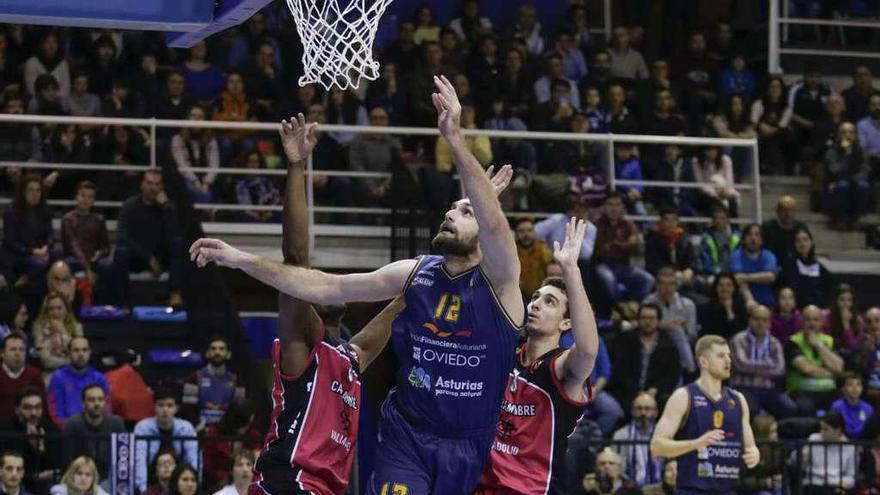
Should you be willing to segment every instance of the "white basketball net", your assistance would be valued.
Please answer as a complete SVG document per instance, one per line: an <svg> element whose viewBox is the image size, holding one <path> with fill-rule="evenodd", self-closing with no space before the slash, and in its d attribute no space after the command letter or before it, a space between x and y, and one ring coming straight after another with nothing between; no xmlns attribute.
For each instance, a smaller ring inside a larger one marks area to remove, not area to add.
<svg viewBox="0 0 880 495"><path fill-rule="evenodd" d="M372 46L376 33L379 19L392 0L287 0L304 47L303 62L305 73L298 81L300 87L317 82L329 90L332 85L337 85L342 89L357 88L361 77L371 80L379 78L379 63L372 59Z"/></svg>

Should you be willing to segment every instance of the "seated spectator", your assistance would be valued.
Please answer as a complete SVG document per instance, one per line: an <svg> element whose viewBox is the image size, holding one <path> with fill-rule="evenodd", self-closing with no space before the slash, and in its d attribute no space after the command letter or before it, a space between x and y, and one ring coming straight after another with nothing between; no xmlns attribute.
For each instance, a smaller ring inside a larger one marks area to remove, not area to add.
<svg viewBox="0 0 880 495"><path fill-rule="evenodd" d="M197 430L218 423L223 416L226 409L234 398L243 398L245 392L237 374L227 368L228 363L231 358L231 348L227 339L219 335L214 335L209 340L204 356L208 363L205 367L191 375L184 383L181 412L181 416L197 426Z"/></svg>
<svg viewBox="0 0 880 495"><path fill-rule="evenodd" d="M449 24L449 28L456 33L460 39L472 42L476 40L479 36L491 32L493 25L489 18L480 15L480 4L479 0L463 0L461 4L459 17L452 19Z"/></svg>
<svg viewBox="0 0 880 495"><path fill-rule="evenodd" d="M0 452L0 493L7 495L32 495L22 484L25 474L25 470L24 459L20 453L13 451Z"/></svg>
<svg viewBox="0 0 880 495"><path fill-rule="evenodd" d="M524 299L528 300L535 291L541 287L546 276L547 265L553 260L553 255L549 246L542 240L536 239L535 224L534 219L529 217L520 217L514 221L514 228L516 245L521 267L519 286Z"/></svg>
<svg viewBox="0 0 880 495"><path fill-rule="evenodd" d="M831 275L822 263L817 259L812 235L807 229L798 229L794 237L795 249L793 255L783 262L781 282L792 288L794 296L800 307L808 305L823 305L828 300L830 295Z"/></svg>
<svg viewBox="0 0 880 495"><path fill-rule="evenodd" d="M59 48L59 42L57 34L52 31L47 31L41 39L37 53L29 58L25 63L23 69L24 86L29 96L34 96L38 94L35 88L35 84L38 77L44 74L52 76L58 84L60 96L66 96L70 91L70 71L69 66Z"/></svg>
<svg viewBox="0 0 880 495"><path fill-rule="evenodd" d="M83 388L81 394L82 412L72 416L64 423L63 432L66 439L66 456L69 461L81 456L87 456L95 461L99 475L99 480L107 479L112 465L110 435L117 433L128 433L121 417L108 413L107 393L103 387L97 383L92 383Z"/></svg>
<svg viewBox="0 0 880 495"><path fill-rule="evenodd" d="M729 98L735 95L742 95L748 98L754 96L756 89L756 81L754 75L747 67L745 55L737 54L730 60L730 66L721 71L719 79L719 95L723 98Z"/></svg>
<svg viewBox="0 0 880 495"><path fill-rule="evenodd" d="M182 176L193 201L197 203L209 203L213 201L213 184L216 179L220 163L219 144L211 129L193 128L183 128L171 139L171 155L177 168ZM206 110L199 106L195 106L190 109L187 120L194 121L204 121L206 117ZM190 170L179 170L183 168L207 169L205 173L200 173Z"/></svg>
<svg viewBox="0 0 880 495"><path fill-rule="evenodd" d="M116 165L146 165L149 152L148 142L149 135L144 136L144 129L121 126L113 126L100 141L96 154L100 163ZM121 171L109 170L105 172L98 172L98 188L99 198L104 200L123 201L137 190L139 179L139 173L133 170Z"/></svg>
<svg viewBox="0 0 880 495"><path fill-rule="evenodd" d="M584 99L582 112L586 115L587 120L589 124L588 132L593 133L604 133L608 132L606 128L606 119L604 111L604 106L602 100L602 94L598 88L591 86L584 89Z"/></svg>
<svg viewBox="0 0 880 495"><path fill-rule="evenodd" d="M836 142L840 125L847 121L845 117L845 104L842 96L833 92L828 98L825 105L825 113L815 123L811 132L810 150L812 157L809 170L811 174L811 208L815 210L821 200L813 195L819 179L824 179L821 172L825 170L824 160L828 150L832 148ZM818 184L820 189L825 184Z"/></svg>
<svg viewBox="0 0 880 495"><path fill-rule="evenodd" d="M426 41L431 41L435 42L439 40L440 31L440 27L436 25L431 7L427 5L423 5L417 8L413 17L415 21L416 27L414 34L414 42L419 45Z"/></svg>
<svg viewBox="0 0 880 495"><path fill-rule="evenodd" d="M826 409L837 398L835 378L843 372L844 360L834 351L834 339L821 331L821 310L815 306L807 306L802 310L803 329L792 336L785 346L787 368L786 381L786 390L797 403L800 414L813 417L818 410Z"/></svg>
<svg viewBox="0 0 880 495"><path fill-rule="evenodd" d="M231 475L229 478L229 483L214 493L214 495L247 495L249 487L253 479L253 470L256 459L255 451L245 448L241 448L236 450L232 457L232 464Z"/></svg>
<svg viewBox="0 0 880 495"><path fill-rule="evenodd" d="M55 163L73 163L80 164L92 162L92 136L88 136L81 133L76 125L70 124L61 124L54 127L44 143L42 157L44 161ZM85 174L76 170L60 170L57 179L51 189L56 196L69 197L73 195L76 185Z"/></svg>
<svg viewBox="0 0 880 495"><path fill-rule="evenodd" d="M542 103L532 105L529 126L530 130L541 131L551 131L564 132L568 126L568 119L574 115L576 109L569 103L571 89L569 84L563 79L555 79L550 82L550 96L548 100Z"/></svg>
<svg viewBox="0 0 880 495"><path fill-rule="evenodd" d="M200 104L207 105L214 101L220 94L224 86L224 78L223 73L208 61L207 50L207 45L206 41L200 41L189 48L186 60L176 68L184 75L188 95Z"/></svg>
<svg viewBox="0 0 880 495"><path fill-rule="evenodd" d="M816 122L824 113L825 102L832 92L822 79L822 70L819 64L813 60L807 60L804 65L803 80L796 83L790 88L788 95L789 104L792 109L791 128L794 133L794 144L797 150L809 144L810 140L810 132Z"/></svg>
<svg viewBox="0 0 880 495"><path fill-rule="evenodd" d="M829 309L823 310L822 331L834 338L834 348L846 356L851 352L865 331L864 322L860 315L860 310L855 296L855 292L852 286L842 282L836 288Z"/></svg>
<svg viewBox="0 0 880 495"><path fill-rule="evenodd" d="M676 102L681 101L681 92L679 87L672 81L668 59L660 58L652 61L651 72L651 78L639 82L637 94L639 114L646 117L650 115L656 108L658 92L665 90L669 91L672 98L672 106L668 107L668 111L672 109ZM664 102L665 105L670 102ZM679 119L681 117L676 114Z"/></svg>
<svg viewBox="0 0 880 495"><path fill-rule="evenodd" d="M90 457L83 456L75 459L69 466L65 472L59 484L52 486L50 495L109 495L99 484L99 475L94 461Z"/></svg>
<svg viewBox="0 0 880 495"><path fill-rule="evenodd" d="M16 401L15 416L11 419L0 422L0 431L4 436L0 443L0 448L21 453L24 459L25 476L24 485L27 490L33 493L41 494L49 491L51 481L57 476L56 471L61 469L63 449L59 431L51 421L44 417L42 393L34 388L25 388L19 392Z"/></svg>
<svg viewBox="0 0 880 495"><path fill-rule="evenodd" d="M600 335L599 346L593 371L590 378L592 389L591 399L583 418L594 422L601 431L602 437L608 437L612 433L615 426L624 416L624 412L617 400L605 389L612 375L612 363L604 340ZM551 274L547 276L562 276Z"/></svg>
<svg viewBox="0 0 880 495"><path fill-rule="evenodd" d="M663 463L662 478L661 482L643 486L641 489L643 495L671 495L675 493L677 482L677 460L667 460Z"/></svg>
<svg viewBox="0 0 880 495"><path fill-rule="evenodd" d="M610 53L604 49L600 49L593 52L591 62L589 65L590 72L584 77L580 83L582 93L585 93L584 88L594 87L603 95L607 94L609 87L612 83L613 79L610 73L611 67L611 62Z"/></svg>
<svg viewBox="0 0 880 495"><path fill-rule="evenodd" d="M797 219L797 202L794 197L787 195L782 195L777 202L775 218L765 220L761 227L761 231L764 247L772 252L779 263L784 263L786 259L793 256L796 252L795 239L796 234L800 229L809 231L809 227L803 222Z"/></svg>
<svg viewBox="0 0 880 495"><path fill-rule="evenodd" d="M100 113L102 117L133 118L140 117L144 110L153 108L153 104L158 98L160 91L158 78L154 72L151 76L147 74L140 74L136 77L142 85L149 81L155 83L155 88L150 87L148 95L142 95L134 94L129 82L123 78L117 78L112 81L110 93L103 98ZM137 99L142 97L142 101Z"/></svg>
<svg viewBox="0 0 880 495"><path fill-rule="evenodd" d="M647 212L642 199L644 192L644 186L640 183L643 178L642 166L635 146L630 144L616 143L614 147L615 159L615 178L619 181L623 180L628 181L637 181L637 184L630 184L621 186L625 194L627 210L632 214L639 215L646 215Z"/></svg>
<svg viewBox="0 0 880 495"><path fill-rule="evenodd" d="M169 481L169 486L168 495L201 495L198 482L199 477L195 468L188 464L180 464L173 472Z"/></svg>
<svg viewBox="0 0 880 495"><path fill-rule="evenodd" d="M3 247L11 258L15 275L26 277L16 281L16 285L25 282L40 285L52 257L55 241L51 214L46 204L46 196L40 177L36 175L26 175L18 183L12 206L3 213Z"/></svg>
<svg viewBox="0 0 880 495"><path fill-rule="evenodd" d="M628 291L632 300L641 301L646 297L654 285L654 278L648 272L631 264L631 258L637 253L639 246L639 231L633 222L624 218L624 204L622 194L613 190L606 198L603 214L596 223L597 231L594 255L596 273L606 292L615 299L619 298L618 284Z"/></svg>
<svg viewBox="0 0 880 495"><path fill-rule="evenodd" d="M158 119L164 119L185 120L194 102L186 91L185 78L183 74L175 70L173 70L167 74L166 79L165 90L153 102L152 112L147 113ZM159 136L165 138L169 138L175 133L174 128L167 128L159 130Z"/></svg>
<svg viewBox="0 0 880 495"><path fill-rule="evenodd" d="M467 147L483 167L487 167L492 160L492 151L490 139L486 136L464 136ZM435 163L437 171L446 174L453 173L453 153L446 140L441 135L437 141L435 149ZM474 107L468 104L463 104L461 110L461 129L476 129L476 113ZM388 125L387 112L381 108L373 108L370 113L371 120L377 123L372 125ZM386 113L383 121L382 112Z"/></svg>
<svg viewBox="0 0 880 495"><path fill-rule="evenodd" d="M738 206L740 199L740 194L735 187L736 183L733 173L733 165L729 156L722 153L718 146L707 146L703 148L701 158L695 156L692 160L692 169L694 181L700 183L713 185L703 186L698 189L697 200L695 205L698 212L711 212L714 206L719 203L726 208L730 216L738 218Z"/></svg>
<svg viewBox="0 0 880 495"><path fill-rule="evenodd" d="M84 337L75 337L70 340L68 348L68 354L70 363L61 367L53 374L48 386L47 401L50 419L61 429L70 417L83 412L82 396L86 387L95 384L100 385L106 394L110 394L106 379L102 373L89 364L91 356L90 342Z"/></svg>
<svg viewBox="0 0 880 495"><path fill-rule="evenodd" d="M90 82L89 75L85 73L74 74L71 94L61 100L68 113L72 116L97 117L101 115L101 102L97 95L90 91Z"/></svg>
<svg viewBox="0 0 880 495"><path fill-rule="evenodd" d="M277 184L272 178L260 175L242 175L234 181L234 190L236 203L240 205L269 206L281 205L281 193ZM280 215L278 211L256 210L246 210L237 214L242 221L271 222L280 221ZM244 168L253 169L267 169L264 155L258 149L252 149L242 155Z"/></svg>
<svg viewBox="0 0 880 495"><path fill-rule="evenodd" d="M675 343L666 332L658 331L662 311L658 306L651 304L641 304L638 313L638 328L634 331L623 333L617 336L612 347L611 355L613 363L629 363L614 370L609 388L620 403L631 403L640 391L646 391L656 399L658 403L663 404L678 384L682 375L680 361ZM639 359L633 358L640 355Z"/></svg>
<svg viewBox="0 0 880 495"><path fill-rule="evenodd" d="M757 302L768 307L775 307L775 297L773 293L773 286L776 282L779 270L776 258L773 253L763 247L761 228L758 224L750 224L744 229L742 246L730 255L729 262L729 269L733 273L741 291L744 293L748 292Z"/></svg>
<svg viewBox="0 0 880 495"><path fill-rule="evenodd" d="M368 86L365 102L368 108L383 107L389 116L389 125L396 126L408 125L409 115L409 86L402 80L402 76L399 72L400 70L396 64L386 61L381 68L382 77Z"/></svg>
<svg viewBox="0 0 880 495"><path fill-rule="evenodd" d="M250 100L245 90L244 82L240 72L230 72L226 75L225 88L215 102L212 112L212 120L230 122L255 122L260 120L261 109ZM221 131L219 142L225 155L235 154L238 149L246 149L255 145L255 141L249 137L252 133L251 131L237 130Z"/></svg>
<svg viewBox="0 0 880 495"><path fill-rule="evenodd" d="M653 105L650 111L644 110L644 116L640 131L646 134L671 136L684 135L687 130L687 124L685 120L677 111L675 107L676 103L671 91L666 88L662 88L655 91Z"/></svg>
<svg viewBox="0 0 880 495"><path fill-rule="evenodd" d="M554 242L564 243L566 226L572 216L580 220L584 220L586 224L586 231L578 262L585 268L592 258L594 250L597 232L597 228L589 219L585 203L575 196L570 196L565 213L552 215L538 222L534 226L535 236L548 246L552 246Z"/></svg>
<svg viewBox="0 0 880 495"><path fill-rule="evenodd" d="M250 57L254 52L258 51L263 41L267 41L274 48L274 53L272 59L272 63L280 69L282 62L280 46L277 40L271 36L267 28L267 24L266 13L258 11L245 22L243 28L238 29L238 35L233 38L227 57L226 66L230 68L237 68L247 63Z"/></svg>
<svg viewBox="0 0 880 495"><path fill-rule="evenodd" d="M712 209L711 218L711 223L702 235L700 246L700 271L710 283L718 274L728 268L730 255L739 248L741 239L739 231L731 226L727 209L722 205L717 205Z"/></svg>
<svg viewBox="0 0 880 495"><path fill-rule="evenodd" d="M868 115L857 121L858 141L868 160L872 170L876 172L880 164L880 93L876 93L869 98Z"/></svg>
<svg viewBox="0 0 880 495"><path fill-rule="evenodd" d="M118 59L118 49L111 36L103 34L95 38L88 57L84 64L86 70L89 75L93 90L98 94L103 96L110 92L112 80L120 76L123 70Z"/></svg>
<svg viewBox="0 0 880 495"><path fill-rule="evenodd" d="M110 247L105 218L100 214L96 213L92 210L95 201L96 187L92 181L83 181L78 184L75 199L75 208L64 215L61 224L61 238L65 260L69 267L75 271L85 270L86 278L92 281L96 279L95 274L99 275L101 284L107 284L111 279L112 261L109 256L110 252Z"/></svg>
<svg viewBox="0 0 880 495"><path fill-rule="evenodd" d="M869 105L870 97L880 92L873 84L873 76L871 70L868 66L859 63L854 69L852 81L852 85L841 93L845 101L846 118L851 121L857 121L863 118L869 114Z"/></svg>
<svg viewBox="0 0 880 495"><path fill-rule="evenodd" d="M15 123L2 123L0 127L0 151L5 160L16 161L25 161L31 158L32 152L32 142L33 128ZM5 114L23 115L25 108L24 99L18 94L11 92L4 93L0 101L0 108ZM6 169L8 175L11 169ZM19 174L22 169L18 169Z"/></svg>
<svg viewBox="0 0 880 495"><path fill-rule="evenodd" d="M835 493L838 489L851 490L855 485L857 453L855 445L844 443L849 440L844 433L844 420L837 411L831 411L820 419L820 432L811 434L808 438L809 444L803 447L802 451L803 463L806 469L803 485L807 494Z"/></svg>
<svg viewBox="0 0 880 495"><path fill-rule="evenodd" d="M561 99L569 106L576 110L580 109L580 95L576 81L580 78L573 78L565 73L565 69L564 56L556 51L552 51L544 57L546 66L544 75L535 81L533 87L534 99L536 103L541 104L549 102L552 96L552 86L555 81L562 81L567 83L569 89Z"/></svg>
<svg viewBox="0 0 880 495"><path fill-rule="evenodd" d="M664 207L660 213L660 222L656 227L649 230L645 237L645 268L655 277L661 268L669 266L675 270L675 276L678 282L683 285L690 285L694 278L694 271L691 267L695 265L693 250L688 236L680 225L678 210L671 207Z"/></svg>
<svg viewBox="0 0 880 495"><path fill-rule="evenodd" d="M660 482L663 471L661 460L652 458L649 451L649 443L654 431L658 415L657 403L654 397L646 392L641 392L634 399L631 408L631 421L613 433L612 441L642 442L635 444L623 444L614 446L615 451L621 456L624 474L639 486Z"/></svg>
<svg viewBox="0 0 880 495"><path fill-rule="evenodd" d="M778 424L775 418L765 413L758 412L753 418L751 424L760 455L760 460L757 466L747 471L742 479L742 485L748 489L750 493L755 493L767 495L783 493L784 484L783 479L783 473L785 469L785 452L779 442L778 431Z"/></svg>
<svg viewBox="0 0 880 495"><path fill-rule="evenodd" d="M782 344L778 339L769 333L770 328L771 312L766 306L758 305L752 309L749 321L749 328L737 334L730 339L732 370L730 384L743 394L751 411L757 412L765 410L775 417L781 419L797 415L797 406L787 394L778 388L777 384L785 375L785 357Z"/></svg>
<svg viewBox="0 0 880 495"><path fill-rule="evenodd" d="M700 308L699 319L702 335L709 334L719 335L728 340L748 326L748 314L747 307L737 288L733 275L728 272L721 272L714 278L709 302Z"/></svg>
<svg viewBox="0 0 880 495"><path fill-rule="evenodd" d="M710 117L711 121L710 135L713 130L715 136L721 138L738 138L751 139L757 137L755 126L751 121L748 112L747 101L743 95L735 94L724 100L722 109ZM751 149L734 147L728 151L733 165L733 175L743 181L754 174L755 165Z"/></svg>
<svg viewBox="0 0 880 495"><path fill-rule="evenodd" d="M699 32L692 32L689 37L686 49L678 58L673 71L679 76L682 89L683 100L681 106L688 116L688 120L691 128L697 129L705 115L716 107L718 99L718 64L708 53L705 36Z"/></svg>
<svg viewBox="0 0 880 495"><path fill-rule="evenodd" d="M851 372L846 372L842 376L841 398L834 402L831 407L831 411L836 411L843 417L845 428L845 432L848 438L855 440L861 439L865 427L867 422L873 415L874 411L873 406L862 400L863 384L862 377L855 373Z"/></svg>
<svg viewBox="0 0 880 495"><path fill-rule="evenodd" d="M642 493L635 482L627 478L622 469L620 456L611 448L607 447L597 455L595 472L584 475L582 482L582 489L586 495L604 495L608 494L621 495L634 495Z"/></svg>
<svg viewBox="0 0 880 495"><path fill-rule="evenodd" d="M77 321L69 303L61 293L51 291L45 296L42 306L33 326L34 347L38 355L45 380L49 383L49 377L59 368L70 363L68 350L71 342L76 337L83 337L82 325Z"/></svg>
<svg viewBox="0 0 880 495"><path fill-rule="evenodd" d="M390 172L403 164L402 148L398 139L390 135L384 134L360 134L351 143L348 155L350 167L352 171ZM390 191L391 178L364 178L357 181L354 185L359 189L357 194L362 204L374 204L385 201ZM377 107L370 110L370 125L379 126L387 125L388 116L384 109Z"/></svg>
<svg viewBox="0 0 880 495"><path fill-rule="evenodd" d="M263 446L263 437L254 426L254 406L251 400L236 397L231 403L220 421L208 427L201 438L202 444L202 454L204 458L204 485L209 489L214 489L227 480L230 474L235 474L235 450L240 449L251 452L257 451ZM236 441L229 441L233 437Z"/></svg>
<svg viewBox="0 0 880 495"><path fill-rule="evenodd" d="M142 437L177 437L173 439L167 438L164 443L171 443L175 453L187 464L198 465L199 458L198 445L195 430L190 422L176 417L179 409L178 399L175 393L169 390L159 390L154 394L155 416L138 422L134 429L134 435ZM147 487L147 468L149 464L159 451L163 441L156 439L149 440L137 440L135 444L135 484L142 493ZM174 477L172 476L168 493L174 493ZM191 438L192 440L182 439L178 437Z"/></svg>
<svg viewBox="0 0 880 495"><path fill-rule="evenodd" d="M17 396L23 390L29 388L36 389L42 398L45 392L45 385L39 369L26 363L27 344L25 334L10 334L3 338L0 350L0 356L2 372L0 376L0 420L11 420L15 414Z"/></svg>
<svg viewBox="0 0 880 495"><path fill-rule="evenodd" d="M279 51L271 39L264 39L253 53L253 61L249 64L241 67L245 85L248 89L248 93L264 111L270 112L274 102L282 99L285 93L283 75L278 60Z"/></svg>
<svg viewBox="0 0 880 495"><path fill-rule="evenodd" d="M501 61L498 55L498 43L494 35L490 34L482 37L478 40L465 61L465 74L457 74L449 78L452 82L461 101L469 102L473 99L482 100L489 98L495 91L491 83L501 70ZM445 56L443 60L444 65L449 65ZM471 95L471 86L474 90Z"/></svg>
<svg viewBox="0 0 880 495"><path fill-rule="evenodd" d="M610 55L610 73L611 77L624 80L633 85L637 79L648 79L649 73L644 58L641 53L631 47L631 37L629 29L623 26L619 26L613 30L612 46L609 51Z"/></svg>
<svg viewBox="0 0 880 495"><path fill-rule="evenodd" d="M606 121L606 128L610 132L620 134L637 134L639 131L639 125L634 114L631 111L626 104L626 94L622 85L616 83L608 85L607 92L605 117Z"/></svg>
<svg viewBox="0 0 880 495"><path fill-rule="evenodd" d="M800 331L802 327L802 319L797 300L794 292L789 286L782 286L777 289L777 308L772 318L771 325L771 334L779 340L782 344L786 344L789 340L791 336Z"/></svg>
<svg viewBox="0 0 880 495"><path fill-rule="evenodd" d="M369 114L356 94L351 91L346 91L334 86L327 92L324 105L326 110L327 124L351 125L387 125L387 112L384 113L385 120L383 124L371 123ZM364 135L351 132L334 131L329 133L335 140L344 146L352 145L354 141L362 137ZM377 110L373 109L371 113Z"/></svg>
<svg viewBox="0 0 880 495"><path fill-rule="evenodd" d="M825 169L828 204L826 210L831 220L830 227L837 230L851 230L857 225L859 217L869 210L873 189L871 178L871 166L856 136L856 128L849 122L842 122L838 128L837 138L825 155Z"/></svg>
<svg viewBox="0 0 880 495"><path fill-rule="evenodd" d="M36 95L28 102L27 109L27 114L50 115L67 115L66 111L59 93L59 84L51 74L42 74L36 78L35 87ZM44 125L43 130L51 127Z"/></svg>
<svg viewBox="0 0 880 495"><path fill-rule="evenodd" d="M49 292L56 292L62 295L71 308L74 316L79 314L83 301L81 293L77 291L75 279L69 265L64 261L60 260L53 263L50 267L46 275L47 288Z"/></svg>
<svg viewBox="0 0 880 495"><path fill-rule="evenodd" d="M859 343L852 354L852 368L860 373L865 380L866 389L865 394L867 400L874 406L876 410L880 410L880 308L872 307L866 311L865 316L867 324L866 329Z"/></svg>
<svg viewBox="0 0 880 495"><path fill-rule="evenodd" d="M158 452L150 463L149 480L149 488L142 495L169 495L169 485L172 474L176 469L179 462L179 459L173 447L168 446L166 447L161 447Z"/></svg>
<svg viewBox="0 0 880 495"><path fill-rule="evenodd" d="M512 39L521 39L525 40L527 51L533 55L539 55L545 52L545 48L544 37L541 31L543 27L538 20L536 8L530 4L526 4L519 7L516 12L513 22L509 27L507 38Z"/></svg>
<svg viewBox="0 0 880 495"><path fill-rule="evenodd" d="M465 60L467 55L467 51L464 45L464 40L457 35L450 27L445 27L440 30L439 41L443 54L443 64L450 67L457 73L464 73L465 69Z"/></svg>
<svg viewBox="0 0 880 495"><path fill-rule="evenodd" d="M767 83L767 88L763 98L755 100L751 107L751 121L756 127L759 139L760 167L760 172L778 174L784 172L787 168L786 152L789 146L790 136L788 128L792 113L784 94L785 84L781 77L771 76Z"/></svg>
<svg viewBox="0 0 880 495"><path fill-rule="evenodd" d="M653 304L661 308L662 314L660 329L667 333L676 344L682 368L688 372L696 372L696 366L691 349L691 343L697 339L698 334L696 308L692 300L681 295L678 291L679 283L674 269L668 266L660 269L656 276L655 292L646 297L643 302Z"/></svg>
<svg viewBox="0 0 880 495"><path fill-rule="evenodd" d="M170 284L171 294L169 302L176 306L182 303L179 292L179 287L183 250L176 226L176 212L163 190L161 173L153 170L144 173L140 185L140 194L128 198L121 208L118 219L117 246L114 255L114 273L121 274L149 270L156 279L167 269L170 273ZM123 283L117 295L119 302L126 301L127 283Z"/></svg>
<svg viewBox="0 0 880 495"><path fill-rule="evenodd" d="M25 336L28 330L29 313L25 304L15 294L9 293L0 298L0 340L13 333Z"/></svg>

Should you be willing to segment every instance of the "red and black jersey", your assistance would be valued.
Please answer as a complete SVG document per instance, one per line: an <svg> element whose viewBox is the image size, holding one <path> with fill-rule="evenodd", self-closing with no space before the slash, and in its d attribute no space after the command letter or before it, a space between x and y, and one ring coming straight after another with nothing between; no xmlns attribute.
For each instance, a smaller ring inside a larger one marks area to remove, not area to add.
<svg viewBox="0 0 880 495"><path fill-rule="evenodd" d="M583 402L570 399L565 392L564 385L555 372L555 362L566 349L558 348L543 355L528 367L522 365L527 343L517 350L517 366L510 375L505 392L495 438L488 463L475 493L482 495L521 494L525 495L562 493L565 467L564 457L567 447L567 440L584 412L592 394L590 381L585 382L588 400Z"/></svg>
<svg viewBox="0 0 880 495"><path fill-rule="evenodd" d="M273 407L270 426L262 452L255 466L255 479L248 492L254 495L286 495L306 493L317 495L331 495L343 493L347 487L354 457L361 404L361 386L356 352L348 344L335 342L328 334L313 347L304 369L299 376L286 376L281 371L281 345L278 339L273 344L274 387L272 391Z"/></svg>

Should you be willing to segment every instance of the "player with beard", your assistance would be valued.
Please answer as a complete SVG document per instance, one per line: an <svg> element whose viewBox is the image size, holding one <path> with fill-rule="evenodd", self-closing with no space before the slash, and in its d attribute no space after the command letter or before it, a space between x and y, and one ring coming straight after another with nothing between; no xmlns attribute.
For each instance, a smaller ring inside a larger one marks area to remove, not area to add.
<svg viewBox="0 0 880 495"><path fill-rule="evenodd" d="M568 437L585 411L591 392L590 378L599 346L596 321L582 281L578 260L586 228L586 222L572 217L567 225L564 245L554 242L553 258L562 266L563 279L549 278L533 295L527 308L526 341L517 349L517 362L509 377L489 463L481 478L476 494L564 494L564 471ZM571 330L575 344L569 349L559 348L561 333Z"/></svg>
<svg viewBox="0 0 880 495"><path fill-rule="evenodd" d="M270 426L262 452L254 468L255 476L248 492L254 495L335 494L345 492L353 463L361 405L360 373L383 349L389 338L391 320L402 308L400 297L389 305L348 343L337 340L328 331L311 304L281 293L279 297L278 339L273 344L274 381L272 394L273 404ZM281 137L289 164L283 211L282 240L283 257L286 264L309 266L309 237L305 191L304 164L316 143L316 124L306 124L303 114L282 123Z"/></svg>
<svg viewBox="0 0 880 495"><path fill-rule="evenodd" d="M468 198L457 201L448 212L431 246L441 254L394 262L370 273L336 275L271 261L240 251L217 239L198 239L190 249L191 259L201 266L211 262L241 270L295 298L319 304L338 304L355 301L381 301L404 293L406 307L394 321L392 332L393 349L402 366L397 373L396 385L382 407L379 443L375 459L376 470L368 488L369 493L390 495L399 493L456 495L471 493L478 481L493 441L501 400L514 359L517 336L525 313L519 286L520 267L513 235L496 196L512 178L512 168L504 165L492 179L469 150L460 127L461 106L452 84L443 76L434 79L438 92L431 95L438 114L438 127L451 148L458 173Z"/></svg>
<svg viewBox="0 0 880 495"><path fill-rule="evenodd" d="M751 428L747 403L742 394L722 384L730 378L731 359L729 346L724 338L714 335L705 335L696 342L695 353L700 370L699 378L687 386L679 388L672 394L655 429L650 447L653 457L677 458L678 473L676 494L735 494L739 485L742 461L751 469L759 463L760 457Z"/></svg>

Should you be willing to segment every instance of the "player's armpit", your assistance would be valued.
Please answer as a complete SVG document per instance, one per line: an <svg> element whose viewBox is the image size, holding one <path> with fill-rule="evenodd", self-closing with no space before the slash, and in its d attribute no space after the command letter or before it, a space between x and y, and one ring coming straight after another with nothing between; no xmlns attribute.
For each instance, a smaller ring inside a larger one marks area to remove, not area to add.
<svg viewBox="0 0 880 495"><path fill-rule="evenodd" d="M281 372L290 376L298 376L307 364L314 346L323 338L322 323L311 304L291 297L279 292L279 305L278 336L282 350L281 359Z"/></svg>
<svg viewBox="0 0 880 495"><path fill-rule="evenodd" d="M363 372L382 351L390 338L392 321L405 307L405 297L401 295L393 300L359 332L353 336L350 342L357 352L360 369Z"/></svg>

